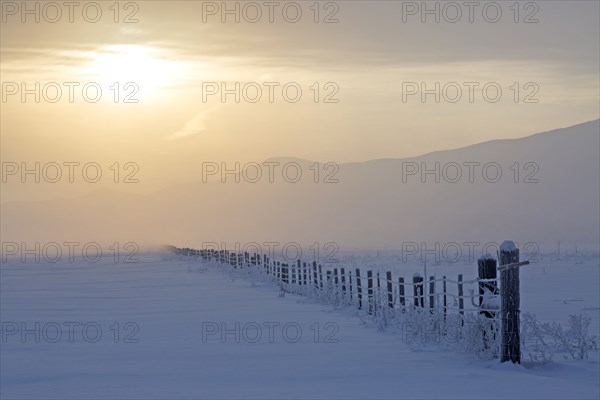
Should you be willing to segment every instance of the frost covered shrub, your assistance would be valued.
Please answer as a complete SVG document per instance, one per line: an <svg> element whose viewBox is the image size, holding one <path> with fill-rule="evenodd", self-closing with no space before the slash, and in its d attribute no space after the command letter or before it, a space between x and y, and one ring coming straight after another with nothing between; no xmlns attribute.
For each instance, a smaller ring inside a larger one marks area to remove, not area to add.
<svg viewBox="0 0 600 400"><path fill-rule="evenodd" d="M499 351L499 328L497 320L489 319L476 313L454 314L448 314L445 318L442 313L432 312L428 309L418 308L410 306L397 316L392 326L399 328L403 341L414 349L432 346L436 346L455 351L471 354L484 359L497 358Z"/></svg>
<svg viewBox="0 0 600 400"><path fill-rule="evenodd" d="M521 339L525 350L533 360L540 361L547 361L551 359L554 352L568 352L573 359L588 359L590 350L598 350L597 337L589 334L588 329L591 322L591 317L581 314L570 315L566 325L556 322L540 324L535 316L528 313L524 313L522 326Z"/></svg>
<svg viewBox="0 0 600 400"><path fill-rule="evenodd" d="M522 349L523 353L527 353L532 361L539 361L545 363L551 360L554 354L552 347L547 342L547 338L535 315L528 313L523 313L521 317L521 340L523 348Z"/></svg>

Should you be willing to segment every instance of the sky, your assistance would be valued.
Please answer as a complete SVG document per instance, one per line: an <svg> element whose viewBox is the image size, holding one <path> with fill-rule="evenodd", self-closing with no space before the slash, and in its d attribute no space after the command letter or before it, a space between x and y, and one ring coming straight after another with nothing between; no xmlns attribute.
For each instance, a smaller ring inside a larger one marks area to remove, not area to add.
<svg viewBox="0 0 600 400"><path fill-rule="evenodd" d="M148 192L171 184L200 180L202 162L259 162L271 157L296 157L315 161L339 163L414 156L495 139L515 138L599 118L599 5L598 1L474 2L472 8L463 2L342 1L254 2L147 1L79 3L72 9L62 3L30 2L28 13L21 2L2 1L0 68L2 85L1 120L1 155L4 162L97 162L107 174L113 164L135 163L145 184L123 189ZM2 202L27 197L25 187L4 192ZM36 93L23 96L23 85Z"/></svg>

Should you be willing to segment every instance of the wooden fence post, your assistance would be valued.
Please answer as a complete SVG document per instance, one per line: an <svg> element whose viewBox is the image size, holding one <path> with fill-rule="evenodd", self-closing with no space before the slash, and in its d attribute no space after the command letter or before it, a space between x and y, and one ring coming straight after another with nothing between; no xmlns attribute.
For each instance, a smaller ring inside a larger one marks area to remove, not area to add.
<svg viewBox="0 0 600 400"><path fill-rule="evenodd" d="M303 285L308 285L307 272L307 266L306 262L303 262Z"/></svg>
<svg viewBox="0 0 600 400"><path fill-rule="evenodd" d="M339 280L338 275L338 269L336 268L335 267L333 272L334 280L334 285L333 285L335 293L337 294Z"/></svg>
<svg viewBox="0 0 600 400"><path fill-rule="evenodd" d="M413 284L414 300L414 304L416 308L425 306L424 305L423 292L423 277L422 277L417 273L416 272L413 276Z"/></svg>
<svg viewBox="0 0 600 400"><path fill-rule="evenodd" d="M429 307L432 313L434 309L435 305L435 278L434 276L430 276L429 281Z"/></svg>
<svg viewBox="0 0 600 400"><path fill-rule="evenodd" d="M496 337L496 333L494 330L494 320L496 317L496 312L494 311L497 307L497 299L499 292L496 279L497 277L497 264L495 259L491 255L487 254L478 259L478 275L480 280L479 285L479 299L480 315L482 315L486 318L490 319L490 323L485 325L484 336L484 349L490 349L490 341L494 341ZM488 337L488 326L492 334L492 338Z"/></svg>
<svg viewBox="0 0 600 400"><path fill-rule="evenodd" d="M320 264L318 265L319 277L320 285L320 289L323 290L323 284L324 286L322 270L322 265Z"/></svg>
<svg viewBox="0 0 600 400"><path fill-rule="evenodd" d="M318 282L317 269L317 265L316 261L313 261L313 280L314 288L317 289L318 289Z"/></svg>
<svg viewBox="0 0 600 400"><path fill-rule="evenodd" d="M289 272L288 263L283 263L281 269L281 281L286 284L289 284Z"/></svg>
<svg viewBox="0 0 600 400"><path fill-rule="evenodd" d="M372 271L368 269L367 274L367 284L368 304L368 313L370 316L373 312L373 282Z"/></svg>
<svg viewBox="0 0 600 400"><path fill-rule="evenodd" d="M349 294L350 304L352 304L353 300L353 287L352 272L350 269L348 272L348 290Z"/></svg>
<svg viewBox="0 0 600 400"><path fill-rule="evenodd" d="M382 308L381 284L380 283L380 273L378 270L376 274L377 284L377 288L376 293L374 297L374 310L376 316L379 313L379 309Z"/></svg>
<svg viewBox="0 0 600 400"><path fill-rule="evenodd" d="M405 294L404 279L403 277L399 277L399 302L401 307L404 308L405 306Z"/></svg>
<svg viewBox="0 0 600 400"><path fill-rule="evenodd" d="M340 270L341 280L341 288L342 296L345 297L346 295L346 273L345 268L341 268Z"/></svg>
<svg viewBox="0 0 600 400"><path fill-rule="evenodd" d="M388 307L390 308L394 308L393 288L392 281L392 275L391 271L387 271L386 273L388 300Z"/></svg>
<svg viewBox="0 0 600 400"><path fill-rule="evenodd" d="M447 285L446 276L443 276L443 309L444 321L446 321L447 309Z"/></svg>
<svg viewBox="0 0 600 400"><path fill-rule="evenodd" d="M519 268L512 268L503 270L501 267L500 279L501 281L501 309L502 317L501 340L501 362L511 361L514 363L520 363L521 356L520 351L519 319L520 305L520 293ZM510 264L519 262L519 251L516 247L514 242L510 241L505 241L501 244L499 256L500 267Z"/></svg>
<svg viewBox="0 0 600 400"><path fill-rule="evenodd" d="M301 264L301 260L299 259L297 259L296 267L297 275L297 283L300 287L302 284L302 279L301 272L302 274Z"/></svg>
<svg viewBox="0 0 600 400"><path fill-rule="evenodd" d="M281 281L281 265L280 261L277 261L276 264L276 277L278 281Z"/></svg>
<svg viewBox="0 0 600 400"><path fill-rule="evenodd" d="M459 299L458 297L459 307L459 312L463 317L464 315L464 294L463 279L463 275L459 273L458 278L458 293ZM461 326L464 322L464 321L461 317Z"/></svg>
<svg viewBox="0 0 600 400"><path fill-rule="evenodd" d="M360 269L357 268L356 271L356 281L357 291L358 309L361 310L362 308L362 293L361 282Z"/></svg>

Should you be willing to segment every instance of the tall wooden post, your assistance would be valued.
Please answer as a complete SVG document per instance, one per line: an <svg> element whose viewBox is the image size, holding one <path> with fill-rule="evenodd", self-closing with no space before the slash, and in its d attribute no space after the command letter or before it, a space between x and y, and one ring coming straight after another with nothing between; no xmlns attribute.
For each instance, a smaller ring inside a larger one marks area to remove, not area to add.
<svg viewBox="0 0 600 400"><path fill-rule="evenodd" d="M362 293L361 282L360 269L356 268L356 283L357 291L358 309L361 310L362 308Z"/></svg>
<svg viewBox="0 0 600 400"><path fill-rule="evenodd" d="M386 274L388 301L388 307L390 308L394 308L393 288L392 283L392 275L391 271L387 271Z"/></svg>
<svg viewBox="0 0 600 400"><path fill-rule="evenodd" d="M405 294L404 279L403 277L399 277L399 303L402 309L405 305Z"/></svg>
<svg viewBox="0 0 600 400"><path fill-rule="evenodd" d="M519 267L503 269L502 267L519 262L519 251L516 247L514 241L504 241L500 248L499 256L500 266L502 323L501 334L501 362L511 361L514 363L520 363L521 358L520 349L519 320L520 306L520 292L519 271Z"/></svg>
<svg viewBox="0 0 600 400"><path fill-rule="evenodd" d="M447 283L446 276L443 276L443 309L444 321L446 321L447 311Z"/></svg>
<svg viewBox="0 0 600 400"><path fill-rule="evenodd" d="M303 285L305 285L305 287L308 283L307 270L307 266L306 262L303 262Z"/></svg>
<svg viewBox="0 0 600 400"><path fill-rule="evenodd" d="M377 271L376 274L377 289L375 294L374 301L374 312L376 316L379 312L380 308L384 307L382 306L384 305L380 304L382 300L381 292L380 273L381 272Z"/></svg>
<svg viewBox="0 0 600 400"><path fill-rule="evenodd" d="M432 313L434 309L435 305L435 278L434 276L430 276L429 281L429 307Z"/></svg>
<svg viewBox="0 0 600 400"><path fill-rule="evenodd" d="M320 264L318 265L319 277L320 286L321 292L323 289L323 284L324 286L322 270L322 265Z"/></svg>
<svg viewBox="0 0 600 400"><path fill-rule="evenodd" d="M496 280L497 276L496 261L491 255L487 254L478 259L478 275L480 280L479 285L479 299L480 315L482 315L486 318L490 319L490 323L485 325L484 336L484 349L490 349L490 341L494 341L496 337L496 333L494 330L494 324L493 322L496 317L496 311L499 291ZM492 333L492 338L488 337L488 327Z"/></svg>
<svg viewBox="0 0 600 400"><path fill-rule="evenodd" d="M373 294L374 296L373 289L373 278L372 271L368 269L367 274L367 284L368 304L368 312L370 316L373 312Z"/></svg>
<svg viewBox="0 0 600 400"><path fill-rule="evenodd" d="M289 270L288 263L283 263L281 267L281 281L286 284L289 284Z"/></svg>
<svg viewBox="0 0 600 400"><path fill-rule="evenodd" d="M461 316L461 327L464 323L464 321L462 317L464 317L464 292L463 279L463 275L459 273L458 278L458 293L459 313Z"/></svg>
<svg viewBox="0 0 600 400"><path fill-rule="evenodd" d="M313 285L315 290L318 289L318 280L317 269L317 265L316 261L313 261L312 265L313 269Z"/></svg>
<svg viewBox="0 0 600 400"><path fill-rule="evenodd" d="M338 275L338 269L336 268L335 267L333 272L334 280L334 292L337 293L338 289L339 280Z"/></svg>
<svg viewBox="0 0 600 400"><path fill-rule="evenodd" d="M302 285L302 277L301 260L299 259L297 259L296 267L297 273L297 283L298 285Z"/></svg>
<svg viewBox="0 0 600 400"><path fill-rule="evenodd" d="M421 277L417 272L413 277L413 284L414 304L416 308L423 307L424 307L423 290L423 277Z"/></svg>
<svg viewBox="0 0 600 400"><path fill-rule="evenodd" d="M281 265L280 261L277 261L276 264L276 277L278 281L281 281Z"/></svg>

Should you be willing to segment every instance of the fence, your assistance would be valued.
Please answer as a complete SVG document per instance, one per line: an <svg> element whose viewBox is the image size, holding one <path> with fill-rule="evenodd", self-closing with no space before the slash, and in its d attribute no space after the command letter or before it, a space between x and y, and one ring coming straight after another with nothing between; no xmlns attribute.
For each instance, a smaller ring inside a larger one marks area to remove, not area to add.
<svg viewBox="0 0 600 400"><path fill-rule="evenodd" d="M496 357L501 349L501 361L520 362L519 333L519 267L526 263L518 263L519 253L512 242L504 242L498 255L501 265L498 269L495 259L488 255L478 259L478 278L467 280L460 273L455 280L445 276L422 276L417 273L408 280L389 271L382 272L345 266L325 267L320 263L303 261L287 262L272 259L265 254L232 252L227 250L181 248L169 247L175 254L200 258L204 262L213 262L266 277L280 284L282 294L293 293L328 302L336 306L353 306L359 312L384 323L410 315L419 315L422 322L425 318L433 325L445 333L449 322L463 327L466 321L475 323L478 328L475 336L481 348ZM501 272L502 285L498 285L497 270ZM499 336L499 324L502 328Z"/></svg>

